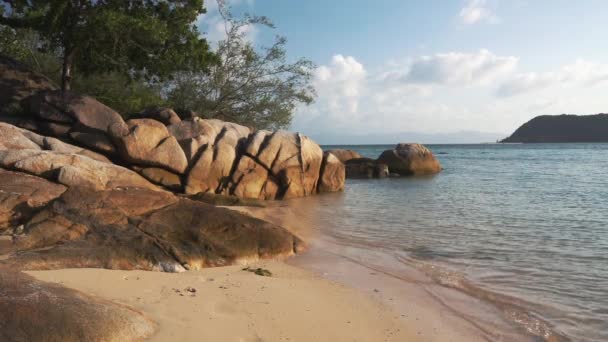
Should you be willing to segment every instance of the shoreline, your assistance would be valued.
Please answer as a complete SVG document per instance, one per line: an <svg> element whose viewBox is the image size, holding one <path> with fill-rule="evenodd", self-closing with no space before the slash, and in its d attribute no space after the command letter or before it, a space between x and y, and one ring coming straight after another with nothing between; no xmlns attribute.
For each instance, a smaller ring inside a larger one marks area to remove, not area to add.
<svg viewBox="0 0 608 342"><path fill-rule="evenodd" d="M242 270L243 266L229 266L177 273L91 269L72 269L26 272L41 280L56 282L68 287L133 307L141 311L159 324L159 329L150 341L175 340L192 341L201 339L233 341L404 341L491 341L499 339L514 341L529 341L530 337L487 322L479 322L476 315L462 315L467 306L483 307L483 301L473 300L463 293L443 287L421 272L412 269L399 275L357 261L330 251L336 246L329 246L314 223L297 214L297 205L289 202L284 205L263 208L235 207L229 208L281 225L306 241L310 247L305 253L280 261L261 261L251 264L252 268L260 267L273 273L272 277L263 277ZM186 289L195 288L196 292L190 293Z"/></svg>
<svg viewBox="0 0 608 342"><path fill-rule="evenodd" d="M321 231L319 222L309 214L303 214L315 200L311 198L289 200L285 207L253 208L249 207L233 208L258 218L269 221L284 227L296 235L305 236L304 240L309 242L309 250L305 253L286 259L286 263L308 270L324 278L358 290L397 312L405 312L411 316L424 315L426 320L451 330L450 336L463 336L463 340L479 340L538 341L539 339L549 341L568 341L570 340L554 331L543 321L517 303L520 299L512 298L515 302L508 303L508 296L482 288L470 282L449 268L442 266L413 261L407 262L378 246L370 246L364 247L357 243L339 240ZM416 310L411 309L411 299L417 304ZM432 335L432 328L427 335Z"/></svg>

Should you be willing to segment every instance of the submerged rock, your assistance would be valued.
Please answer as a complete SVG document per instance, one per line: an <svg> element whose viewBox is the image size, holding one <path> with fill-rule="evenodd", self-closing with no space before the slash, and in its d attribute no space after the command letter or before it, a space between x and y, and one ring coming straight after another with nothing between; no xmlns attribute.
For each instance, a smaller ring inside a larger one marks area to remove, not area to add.
<svg viewBox="0 0 608 342"><path fill-rule="evenodd" d="M389 173L388 167L385 163L380 163L372 159L368 158L359 158L355 159L352 159L346 162L346 178L383 178L388 177Z"/></svg>
<svg viewBox="0 0 608 342"><path fill-rule="evenodd" d="M389 172L404 176L411 175L426 175L438 173L442 170L440 163L434 156L432 152L424 146L420 144L410 143L399 143L394 149L384 151L377 160L378 163L386 164L388 166Z"/></svg>

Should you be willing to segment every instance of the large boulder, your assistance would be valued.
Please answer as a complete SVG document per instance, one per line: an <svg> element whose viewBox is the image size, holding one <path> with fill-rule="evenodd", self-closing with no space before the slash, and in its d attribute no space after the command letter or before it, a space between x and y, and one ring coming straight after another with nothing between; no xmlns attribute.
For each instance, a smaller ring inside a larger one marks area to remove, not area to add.
<svg viewBox="0 0 608 342"><path fill-rule="evenodd" d="M200 192L217 193L221 193L225 192L229 182L231 174L238 157L239 146L249 135L249 131L246 127L230 123L226 123L216 120L199 120L212 127L205 138L207 142L199 151L198 158L194 162L186 180L185 192L188 194L195 194Z"/></svg>
<svg viewBox="0 0 608 342"><path fill-rule="evenodd" d="M22 233L14 236L12 257L0 262L17 269L48 269L86 267L97 267L115 269L136 269L173 272L206 267L248 263L259 259L289 256L301 250L303 245L300 240L283 228L234 211L175 196L171 194L135 188L103 191L93 191L73 186L25 223Z"/></svg>
<svg viewBox="0 0 608 342"><path fill-rule="evenodd" d="M27 98L22 103L25 110L30 114L44 120L75 125L80 129L86 129L101 133L109 133L111 128L117 131L127 131L127 126L120 115L110 108L90 97L76 94L72 92L63 92L58 90L56 91L43 91Z"/></svg>
<svg viewBox="0 0 608 342"><path fill-rule="evenodd" d="M346 171L346 178L384 178L389 176L389 170L387 165L383 163L380 163L375 160L368 158L355 158L347 161L345 165Z"/></svg>
<svg viewBox="0 0 608 342"><path fill-rule="evenodd" d="M107 158L95 153L60 141L54 138L46 137L0 122L0 168L18 171L38 176L69 186L83 186L99 190L130 186L152 189L158 189L135 172L111 163Z"/></svg>
<svg viewBox="0 0 608 342"><path fill-rule="evenodd" d="M110 163L109 159L102 155L86 149L65 143L62 141L52 137L42 136L33 132L23 129L14 126L6 123L0 123L0 150L44 150L62 153L72 153L88 157L97 161Z"/></svg>
<svg viewBox="0 0 608 342"><path fill-rule="evenodd" d="M76 291L56 284L39 281L26 274L6 269L0 269L0 341L68 341L72 342L81 341L136 341L141 340L153 334L156 329L156 324L141 313L124 305L117 304Z"/></svg>
<svg viewBox="0 0 608 342"><path fill-rule="evenodd" d="M22 173L7 171L0 168L0 232L8 228L15 227L23 223L52 200L58 197L66 191L66 187L58 184L53 183L41 178ZM0 254L3 254L1 250Z"/></svg>
<svg viewBox="0 0 608 342"><path fill-rule="evenodd" d="M441 165L430 150L421 144L409 143L399 143L394 149L384 151L377 160L378 163L388 164L389 172L401 175L426 175L438 173L442 170Z"/></svg>
<svg viewBox="0 0 608 342"><path fill-rule="evenodd" d="M128 133L121 135L114 135L118 145L121 157L128 162L138 165L155 166L161 167L180 174L184 172L188 166L188 162L184 153L174 136L170 134L165 125L155 120L149 119L134 119L128 121Z"/></svg>
<svg viewBox="0 0 608 342"><path fill-rule="evenodd" d="M320 147L307 137L300 134L283 131L272 132L266 131L256 131L250 138L245 148L245 155L252 161L259 164L261 168L266 169L268 173L268 179L254 180L257 184L261 182L264 186L262 188L267 188L266 180L271 184L271 189L276 184L279 188L274 198L284 199L307 196L316 193L320 170L323 157L323 153ZM257 167L251 169L251 163L247 161L238 165L235 173L232 177L236 195L238 196L238 189L249 187L244 180L252 180L252 177L243 178L242 175ZM261 171L257 169L256 173L263 175Z"/></svg>
<svg viewBox="0 0 608 342"><path fill-rule="evenodd" d="M344 149L332 149L327 151L328 152L332 154L343 163L345 163L350 160L353 159L358 159L363 157L357 152L352 150Z"/></svg>
<svg viewBox="0 0 608 342"><path fill-rule="evenodd" d="M344 189L346 175L345 170L345 165L332 153L325 151L319 179L318 188L318 192L334 192L343 191Z"/></svg>

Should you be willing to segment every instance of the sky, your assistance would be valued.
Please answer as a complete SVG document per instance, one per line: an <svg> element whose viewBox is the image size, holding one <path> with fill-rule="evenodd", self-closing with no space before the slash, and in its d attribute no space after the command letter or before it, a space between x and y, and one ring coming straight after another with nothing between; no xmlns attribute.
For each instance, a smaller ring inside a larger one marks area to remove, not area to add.
<svg viewBox="0 0 608 342"><path fill-rule="evenodd" d="M473 140L506 137L519 126L537 115L570 113L590 114L608 111L608 21L608 0L420 0L416 1L398 0L231 0L234 15L246 13L268 16L277 28L269 30L252 27L247 34L257 46L267 45L277 33L288 38L287 51L292 60L303 56L317 64L313 80L318 96L312 105L297 108L291 129L326 142L353 143L357 137L374 136L374 143L407 131L418 138L422 133L437 140L468 136ZM208 0L209 13L201 17L199 26L212 42L222 38L221 22L213 0ZM337 135L343 136L339 141L330 138Z"/></svg>

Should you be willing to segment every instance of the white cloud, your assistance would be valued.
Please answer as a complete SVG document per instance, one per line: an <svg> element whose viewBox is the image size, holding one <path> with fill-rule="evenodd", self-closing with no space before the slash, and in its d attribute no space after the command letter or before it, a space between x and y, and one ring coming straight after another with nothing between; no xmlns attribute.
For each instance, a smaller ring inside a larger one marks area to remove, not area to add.
<svg viewBox="0 0 608 342"><path fill-rule="evenodd" d="M579 59L573 63L565 66L555 71L551 71L540 73L532 72L515 75L513 78L505 82L498 88L497 93L500 96L507 97L544 89L556 86L575 87L587 87L596 85L603 82L608 81L608 64L601 64Z"/></svg>
<svg viewBox="0 0 608 342"><path fill-rule="evenodd" d="M518 62L518 58L511 56L498 56L487 50L483 49L476 53L469 53L453 52L428 56L417 57L410 62L405 73L394 72L390 72L385 75L389 78L396 78L405 83L422 84L474 85L485 84L495 81L513 72L517 66Z"/></svg>
<svg viewBox="0 0 608 342"><path fill-rule="evenodd" d="M475 53L452 52L430 56L416 57L400 62L393 61L377 68L368 67L352 56L335 55L327 64L318 67L315 73L314 83L319 97L311 106L298 108L291 128L309 135L329 137L342 134L356 135L383 134L398 132L442 133L464 131L501 132L506 135L536 115L570 113L586 114L601 112L608 108L608 98L604 96L605 88L596 85L608 84L608 65L581 60L549 72L517 73L518 58L510 56L499 56L485 50Z"/></svg>
<svg viewBox="0 0 608 342"><path fill-rule="evenodd" d="M465 6L461 10L459 14L460 20L465 24L470 25L485 21L492 23L498 22L498 17L494 14L493 10L489 5L486 0L467 0Z"/></svg>
<svg viewBox="0 0 608 342"><path fill-rule="evenodd" d="M322 103L330 113L338 113L352 114L358 111L359 102L363 89L365 85L366 71L362 64L354 58L350 56L334 55L330 64L331 65L318 67L315 72L314 85L318 92L324 96L320 99Z"/></svg>

